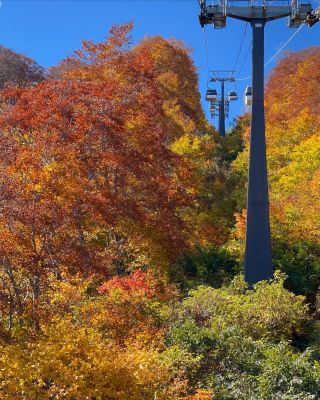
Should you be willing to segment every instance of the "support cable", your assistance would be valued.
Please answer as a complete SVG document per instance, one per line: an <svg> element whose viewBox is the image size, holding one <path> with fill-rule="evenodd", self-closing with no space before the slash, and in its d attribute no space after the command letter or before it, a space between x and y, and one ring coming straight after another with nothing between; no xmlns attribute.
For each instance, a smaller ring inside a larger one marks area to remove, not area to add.
<svg viewBox="0 0 320 400"><path fill-rule="evenodd" d="M252 42L250 42L250 44L244 59L239 70L239 74L240 74L245 64L249 54L250 54L250 53L252 49ZM251 78L251 74L250 77L242 78L237 79L239 78L234 79L237 81L245 80Z"/></svg>
<svg viewBox="0 0 320 400"><path fill-rule="evenodd" d="M245 26L244 33L241 41L240 46L236 59L235 64L233 70L235 71L237 67L239 59L243 45L247 30L248 25L248 21Z"/></svg>
<svg viewBox="0 0 320 400"><path fill-rule="evenodd" d="M264 67L265 67L270 64L271 61L283 50L286 46L300 31L304 26L304 24L302 24L294 33L284 44L265 64Z"/></svg>
<svg viewBox="0 0 320 400"><path fill-rule="evenodd" d="M207 81L209 80L210 76L209 60L208 55L207 39L205 27L202 28L203 32L204 46L206 62L207 74L208 75L207 78L208 78Z"/></svg>
<svg viewBox="0 0 320 400"><path fill-rule="evenodd" d="M282 51L289 43L301 30L304 26L303 23L294 33L280 48L264 65L264 69L265 68L273 61L275 57L281 53ZM236 81L244 81L249 79L253 76L251 75L243 78L237 78Z"/></svg>

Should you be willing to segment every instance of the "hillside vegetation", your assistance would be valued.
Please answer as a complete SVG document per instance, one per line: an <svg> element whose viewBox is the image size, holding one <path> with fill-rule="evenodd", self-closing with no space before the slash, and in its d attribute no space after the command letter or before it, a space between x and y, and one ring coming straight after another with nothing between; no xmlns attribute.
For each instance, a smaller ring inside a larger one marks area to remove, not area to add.
<svg viewBox="0 0 320 400"><path fill-rule="evenodd" d="M81 49L46 73L33 61L2 47L0 66L14 64L30 70L29 78L20 80L11 74L4 78L0 95L0 148L2 156L0 162L0 399L9 400L313 400L320 399L320 328L318 303L320 268L319 203L320 155L319 116L320 48L314 48L288 55L280 61L269 79L266 91L268 154L275 275L273 281L260 283L250 290L242 278L249 115L240 116L226 138L222 140L206 120L201 107L197 73L188 50L181 42L150 36L135 45L131 45L131 24L112 27L106 40L100 44L85 40Z"/></svg>

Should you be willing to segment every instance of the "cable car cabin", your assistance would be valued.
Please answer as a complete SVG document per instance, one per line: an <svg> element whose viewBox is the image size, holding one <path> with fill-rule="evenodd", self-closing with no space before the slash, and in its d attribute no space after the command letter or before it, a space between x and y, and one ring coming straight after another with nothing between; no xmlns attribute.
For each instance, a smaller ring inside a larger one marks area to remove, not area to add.
<svg viewBox="0 0 320 400"><path fill-rule="evenodd" d="M247 86L249 87L246 88L245 95L245 105L249 107L250 106L252 105L252 87Z"/></svg>
<svg viewBox="0 0 320 400"><path fill-rule="evenodd" d="M206 101L215 102L217 99L217 91L214 89L208 89L206 93Z"/></svg>
<svg viewBox="0 0 320 400"><path fill-rule="evenodd" d="M210 113L213 114L215 113L215 108L213 104L212 103L209 109Z"/></svg>
<svg viewBox="0 0 320 400"><path fill-rule="evenodd" d="M229 101L234 101L238 99L237 93L234 91L230 91L228 95Z"/></svg>

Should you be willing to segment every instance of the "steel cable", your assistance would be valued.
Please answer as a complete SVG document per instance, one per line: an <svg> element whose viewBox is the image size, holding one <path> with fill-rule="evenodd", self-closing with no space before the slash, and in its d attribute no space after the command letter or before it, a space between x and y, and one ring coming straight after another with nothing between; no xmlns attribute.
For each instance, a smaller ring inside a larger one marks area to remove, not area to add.
<svg viewBox="0 0 320 400"><path fill-rule="evenodd" d="M266 68L273 60L276 56L282 52L282 51L289 43L301 30L304 26L303 24L302 24L287 41L283 44L269 60L264 64L264 68ZM251 74L250 76L242 78L237 78L236 81L242 81L250 79L252 76Z"/></svg>

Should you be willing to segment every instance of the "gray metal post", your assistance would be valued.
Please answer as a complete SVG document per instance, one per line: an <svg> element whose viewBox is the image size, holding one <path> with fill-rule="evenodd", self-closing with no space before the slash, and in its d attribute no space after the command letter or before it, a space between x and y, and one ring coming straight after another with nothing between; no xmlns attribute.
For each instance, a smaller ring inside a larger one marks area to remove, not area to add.
<svg viewBox="0 0 320 400"><path fill-rule="evenodd" d="M252 76L252 111L249 164L248 192L247 207L247 219L245 261L245 277L247 282L252 285L262 280L266 280L272 278L272 258L270 232L269 215L268 187L267 172L265 129L264 106L264 34L265 20L251 20L253 39L252 59L253 63Z"/></svg>
<svg viewBox="0 0 320 400"><path fill-rule="evenodd" d="M221 100L219 104L219 128L218 128L220 136L225 137L225 95L224 84L224 80L222 80L221 83Z"/></svg>

